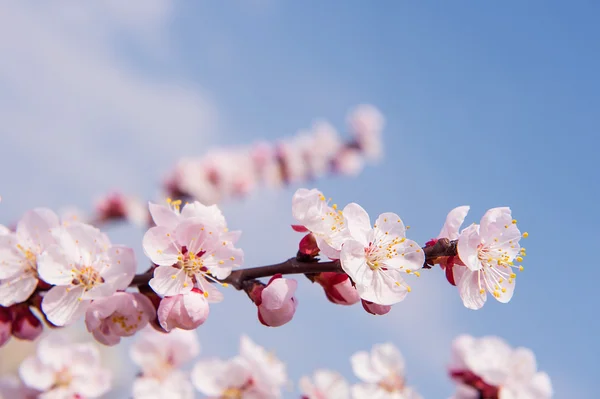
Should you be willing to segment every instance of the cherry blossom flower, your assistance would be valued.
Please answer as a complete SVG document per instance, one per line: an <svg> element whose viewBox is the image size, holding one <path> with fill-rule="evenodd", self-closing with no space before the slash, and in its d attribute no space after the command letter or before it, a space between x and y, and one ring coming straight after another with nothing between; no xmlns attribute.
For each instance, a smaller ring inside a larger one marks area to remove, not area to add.
<svg viewBox="0 0 600 399"><path fill-rule="evenodd" d="M420 399L421 397L415 390L405 385L404 370L405 366L403 357L396 347L392 343L375 344L370 353L363 351L354 354L351 358L351 362L354 374L364 382L352 386L352 394L354 398L400 399Z"/></svg>
<svg viewBox="0 0 600 399"><path fill-rule="evenodd" d="M148 211L144 204L137 198L130 196L123 195L122 193L114 192L98 200L96 206L97 220L99 221L118 220L125 219L134 224L139 226L143 226L147 225L149 219L148 215Z"/></svg>
<svg viewBox="0 0 600 399"><path fill-rule="evenodd" d="M148 322L155 319L156 315L156 311L150 300L144 295L137 293L118 292L109 297L94 300L87 310L85 317L85 322L88 332L92 333L95 339L103 344L111 346L117 344L121 341L121 337L127 337L131 336L146 326Z"/></svg>
<svg viewBox="0 0 600 399"><path fill-rule="evenodd" d="M200 350L200 346L195 331L175 330L167 334L159 332L150 327L146 327L139 335L138 340L131 346L130 355L133 361L141 370L141 375L134 381L133 394L134 399L161 399L165 398L180 399L190 399L194 397L193 387L189 380L188 374L179 369L197 356Z"/></svg>
<svg viewBox="0 0 600 399"><path fill-rule="evenodd" d="M254 301L258 309L258 317L261 323L267 326L274 327L279 327L289 322L293 317L299 301L294 296L297 286L297 281L292 279L283 278L281 274L277 274L271 278L266 287L260 287L254 294Z"/></svg>
<svg viewBox="0 0 600 399"><path fill-rule="evenodd" d="M56 242L50 231L59 226L58 216L50 210L45 208L37 208L26 213L17 225L15 233L9 232L0 235L0 306L8 306L26 301L34 292L38 283L38 264L39 256L51 245Z"/></svg>
<svg viewBox="0 0 600 399"><path fill-rule="evenodd" d="M101 396L110 390L111 376L109 371L101 366L99 350L90 343L72 343L55 336L43 339L39 342L36 355L28 358L21 364L19 371L21 379L26 386L41 392L39 398L46 399L59 399L77 397L96 398Z"/></svg>
<svg viewBox="0 0 600 399"><path fill-rule="evenodd" d="M156 226L163 227L173 230L177 227L177 225L185 220L192 218L197 218L202 220L206 225L210 225L219 230L219 234L227 233L227 224L224 216L219 208L215 205L208 206L196 201L191 203L187 203L182 206L182 200L175 200L167 199L167 206L149 202L149 211ZM238 235L238 232L231 232L235 235Z"/></svg>
<svg viewBox="0 0 600 399"><path fill-rule="evenodd" d="M345 305L352 305L356 303L361 299L357 291L353 286L347 274L343 273L329 272L323 272L314 277L314 281L323 287L325 293L328 300L336 304Z"/></svg>
<svg viewBox="0 0 600 399"><path fill-rule="evenodd" d="M516 265L514 261L521 262L525 253L520 248L519 241L522 235L516 225L516 221L512 218L510 208L506 207L489 209L481 220L480 225L473 224L462 231L459 236L457 248L460 259L466 266L454 269L454 276L463 302L466 307L472 309L478 309L483 306L487 298L486 291L490 292L499 302L505 303L509 302L513 295L516 275L512 269L523 269L521 265Z"/></svg>
<svg viewBox="0 0 600 399"><path fill-rule="evenodd" d="M332 259L339 259L341 247L350 236L346 224L343 211L337 209L337 204L329 206L324 195L319 190L302 188L297 190L292 199L292 212L293 216L300 224L313 233L318 246L322 254Z"/></svg>
<svg viewBox="0 0 600 399"><path fill-rule="evenodd" d="M454 398L459 399L476 398L480 396L501 399L547 399L552 397L553 393L551 382L546 373L537 371L537 366L535 356L530 350L522 347L514 349L500 338L491 336L479 338L463 335L456 338L453 344L452 362L449 368L451 377L459 384Z"/></svg>
<svg viewBox="0 0 600 399"><path fill-rule="evenodd" d="M341 250L341 265L343 269L352 279L361 298L367 301L382 305L391 305L403 300L410 290L410 286L405 283L402 277L403 273L419 275L417 270L423 267L425 259L424 253L417 243L405 238L405 227L399 216L393 213L384 213L379 216L373 228L371 228L369 216L365 210L357 204L351 203L344 208L344 215L352 238L346 241Z"/></svg>
<svg viewBox="0 0 600 399"><path fill-rule="evenodd" d="M195 288L187 293L163 298L160 303L157 313L159 322L162 328L168 332L175 328L187 330L193 330L205 322L209 314L209 305L207 299L199 289Z"/></svg>
<svg viewBox="0 0 600 399"><path fill-rule="evenodd" d="M281 395L281 387L285 384L287 379L284 364L245 336L242 336L239 356L227 361L212 358L203 360L196 364L192 373L192 382L199 391L210 398L261 399L279 399Z"/></svg>
<svg viewBox="0 0 600 399"><path fill-rule="evenodd" d="M299 385L302 395L302 399L350 399L350 388L346 380L338 373L334 371L322 369L319 369L314 372L312 380L310 378L305 376L301 378Z"/></svg>
<svg viewBox="0 0 600 399"><path fill-rule="evenodd" d="M337 172L344 175L354 177L361 173L365 166L365 161L363 156L361 152L354 148L345 148L338 153L333 161L333 166L336 171Z"/></svg>
<svg viewBox="0 0 600 399"><path fill-rule="evenodd" d="M117 291L127 288L135 273L136 267L135 255L132 249L121 246L113 246L106 235L91 225L75 222L53 230L53 234L57 243L50 246L40 257L38 263L38 268L40 276L45 282L54 285L45 295L42 302L42 309L49 321L56 325L61 326L69 324L85 313L92 300L109 297Z"/></svg>
<svg viewBox="0 0 600 399"><path fill-rule="evenodd" d="M220 300L220 293L205 279L224 279L229 276L233 267L241 265L243 261L243 250L234 247L234 242L238 236L230 235L226 233L220 234L218 227L206 223L202 218L192 217L179 222L174 230L164 226L151 227L146 233L143 240L144 253L159 267L154 270L154 276L149 283L153 290L160 295L171 296L188 293L195 287L201 290L206 297L213 296L215 301Z"/></svg>

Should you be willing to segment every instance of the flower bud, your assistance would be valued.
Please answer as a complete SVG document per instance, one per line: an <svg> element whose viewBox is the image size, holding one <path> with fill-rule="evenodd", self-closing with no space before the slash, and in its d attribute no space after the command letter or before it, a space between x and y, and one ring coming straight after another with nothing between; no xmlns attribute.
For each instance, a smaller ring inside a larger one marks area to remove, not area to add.
<svg viewBox="0 0 600 399"><path fill-rule="evenodd" d="M365 300L361 300L363 308L369 313L375 315L382 315L386 314L391 310L391 306L385 305L381 305L370 302Z"/></svg>
<svg viewBox="0 0 600 399"><path fill-rule="evenodd" d="M294 296L297 286L297 280L283 278L280 273L272 277L266 287L259 287L254 289L255 293L260 290L260 302L254 301L258 308L258 316L261 323L267 326L276 327L286 324L292 319L296 309L298 301Z"/></svg>
<svg viewBox="0 0 600 399"><path fill-rule="evenodd" d="M39 319L35 316L28 306L23 306L19 305L11 308L13 321L12 324L12 335L19 339L32 341L39 337L43 331L43 325Z"/></svg>
<svg viewBox="0 0 600 399"><path fill-rule="evenodd" d="M299 253L306 256L310 257L314 257L318 255L320 250L318 246L315 238L313 234L309 233L303 237L299 244Z"/></svg>
<svg viewBox="0 0 600 399"><path fill-rule="evenodd" d="M345 305L352 305L356 303L360 300L360 296L352 284L347 274L343 273L329 272L322 272L313 280L322 286L329 301L330 301L336 304Z"/></svg>
<svg viewBox="0 0 600 399"><path fill-rule="evenodd" d="M163 298L159 306L157 314L159 322L163 329L168 332L175 328L179 328L185 330L193 330L205 322L209 314L209 305L204 293L197 288L195 288L188 293Z"/></svg>
<svg viewBox="0 0 600 399"><path fill-rule="evenodd" d="M0 347L4 345L11 337L12 323L12 316L9 308L7 308L0 306Z"/></svg>

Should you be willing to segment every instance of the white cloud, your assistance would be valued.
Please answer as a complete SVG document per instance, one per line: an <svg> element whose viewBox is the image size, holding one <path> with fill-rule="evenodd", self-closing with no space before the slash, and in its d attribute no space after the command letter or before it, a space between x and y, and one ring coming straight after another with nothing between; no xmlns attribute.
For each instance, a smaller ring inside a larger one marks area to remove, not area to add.
<svg viewBox="0 0 600 399"><path fill-rule="evenodd" d="M102 2L65 1L54 3L42 3L30 1L0 3L0 52L4 61L0 64L0 130L3 143L17 159L9 159L37 172L43 165L44 179L48 179L48 172L69 180L69 184L90 187L99 185L130 186L140 189L135 178L146 177L156 181L156 167L151 176L140 176L148 166L161 165L165 167L183 152L206 143L207 133L215 129L215 108L202 92L168 73L173 69L168 30L172 15L171 2L163 0L121 2L115 0Z"/></svg>

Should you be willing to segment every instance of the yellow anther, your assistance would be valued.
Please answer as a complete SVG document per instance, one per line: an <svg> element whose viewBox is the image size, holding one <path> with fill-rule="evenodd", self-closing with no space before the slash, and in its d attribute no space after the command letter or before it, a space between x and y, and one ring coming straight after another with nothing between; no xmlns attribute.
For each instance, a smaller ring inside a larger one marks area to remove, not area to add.
<svg viewBox="0 0 600 399"><path fill-rule="evenodd" d="M169 196L167 199L166 197L166 202L169 204L171 204L172 200Z"/></svg>
<svg viewBox="0 0 600 399"><path fill-rule="evenodd" d="M516 256L516 260L519 262L522 262L523 260L523 258L519 256L517 258Z"/></svg>
<svg viewBox="0 0 600 399"><path fill-rule="evenodd" d="M482 295L486 292L485 291L484 289L480 289L480 295Z"/></svg>
<svg viewBox="0 0 600 399"><path fill-rule="evenodd" d="M411 287L407 285L406 288L408 292L411 292L412 291Z"/></svg>
<svg viewBox="0 0 600 399"><path fill-rule="evenodd" d="M405 228L408 230L408 228L409 230L411 226L406 226Z"/></svg>
<svg viewBox="0 0 600 399"><path fill-rule="evenodd" d="M325 199L326 199L324 195L321 194L319 197L321 201L325 201Z"/></svg>
<svg viewBox="0 0 600 399"><path fill-rule="evenodd" d="M521 264L519 267L519 271L523 271L524 269L524 268Z"/></svg>
<svg viewBox="0 0 600 399"><path fill-rule="evenodd" d="M527 238L529 236L528 232L524 232L522 235L523 238Z"/></svg>
<svg viewBox="0 0 600 399"><path fill-rule="evenodd" d="M398 286L402 285L397 281L394 283Z"/></svg>
<svg viewBox="0 0 600 399"><path fill-rule="evenodd" d="M516 274L515 273L511 273L510 275L510 279L512 279L516 278Z"/></svg>
<svg viewBox="0 0 600 399"><path fill-rule="evenodd" d="M205 298L208 298L209 294L207 291L204 291L203 294Z"/></svg>
<svg viewBox="0 0 600 399"><path fill-rule="evenodd" d="M171 277L173 280L176 279L176 275L172 275Z"/></svg>
<svg viewBox="0 0 600 399"><path fill-rule="evenodd" d="M338 206L337 204L333 204L332 207L335 211L336 210Z"/></svg>
<svg viewBox="0 0 600 399"><path fill-rule="evenodd" d="M236 260L235 259L235 257L231 256L230 259L232 261Z"/></svg>
<svg viewBox="0 0 600 399"><path fill-rule="evenodd" d="M515 220L514 218L512 221L512 224L516 224L517 222L516 218Z"/></svg>
<svg viewBox="0 0 600 399"><path fill-rule="evenodd" d="M224 264L224 262L225 261L221 260L218 262L220 265Z"/></svg>
<svg viewBox="0 0 600 399"><path fill-rule="evenodd" d="M223 283L222 286L226 288L230 285L227 283Z"/></svg>
<svg viewBox="0 0 600 399"><path fill-rule="evenodd" d="M407 274L411 274L413 272L409 269L407 269L406 272Z"/></svg>
<svg viewBox="0 0 600 399"><path fill-rule="evenodd" d="M506 288L503 288L501 289L502 293L506 293Z"/></svg>
<svg viewBox="0 0 600 399"><path fill-rule="evenodd" d="M418 277L420 277L420 273L417 271L415 271L414 274Z"/></svg>

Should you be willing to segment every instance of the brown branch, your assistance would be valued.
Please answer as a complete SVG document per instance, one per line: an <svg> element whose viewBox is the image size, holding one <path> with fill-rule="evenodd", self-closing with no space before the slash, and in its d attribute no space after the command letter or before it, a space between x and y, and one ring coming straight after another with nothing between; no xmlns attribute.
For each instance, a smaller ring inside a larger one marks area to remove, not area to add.
<svg viewBox="0 0 600 399"><path fill-rule="evenodd" d="M325 272L343 272L339 260L332 261L320 262L313 258L297 256L280 263L271 265L235 270L226 278L222 280L217 281L228 284L239 290L243 289L243 285L244 281L273 276L277 274L287 275L294 274L313 274ZM423 250L426 258L424 268L429 268L436 263L439 257L457 256L456 242L444 238L439 240L433 245L424 247ZM130 286L137 286L147 284L149 280L153 277L153 270L135 276Z"/></svg>

